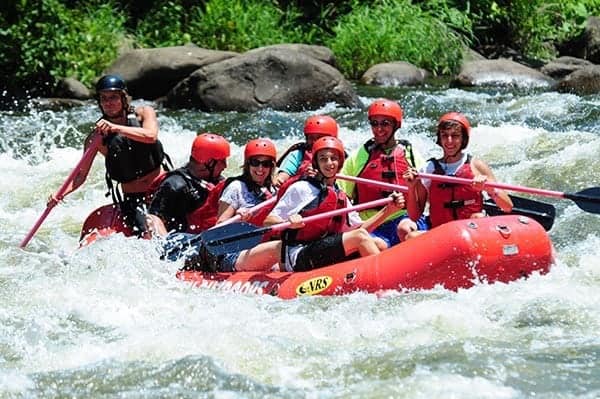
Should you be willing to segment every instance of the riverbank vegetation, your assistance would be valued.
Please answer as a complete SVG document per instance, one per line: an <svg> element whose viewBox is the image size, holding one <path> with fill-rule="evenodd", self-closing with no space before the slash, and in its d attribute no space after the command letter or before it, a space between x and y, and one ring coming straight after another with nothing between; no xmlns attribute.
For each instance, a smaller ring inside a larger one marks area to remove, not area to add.
<svg viewBox="0 0 600 399"><path fill-rule="evenodd" d="M124 0L16 0L0 4L0 89L26 89L38 94L50 91L57 80L66 77L74 77L89 86L120 53L128 49L182 45L192 42L200 47L241 52L265 45L289 42L325 45L334 50L340 71L351 79L357 79L373 64L401 60L410 62L437 74L455 73L460 64L464 47L471 47L487 55L504 48L509 48L529 59L545 61L557 56L559 46L581 34L588 15L600 15L600 3L596 0L482 0L474 1L448 0L343 0L339 1L269 0Z"/></svg>

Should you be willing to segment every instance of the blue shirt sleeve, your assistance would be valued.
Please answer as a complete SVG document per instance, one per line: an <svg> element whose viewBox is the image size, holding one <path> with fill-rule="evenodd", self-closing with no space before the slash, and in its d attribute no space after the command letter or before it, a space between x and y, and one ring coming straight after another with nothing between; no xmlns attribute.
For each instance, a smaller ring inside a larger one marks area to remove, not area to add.
<svg viewBox="0 0 600 399"><path fill-rule="evenodd" d="M297 173L302 161L303 155L302 150L294 150L287 155L282 162L279 171L287 173L289 176L293 176Z"/></svg>

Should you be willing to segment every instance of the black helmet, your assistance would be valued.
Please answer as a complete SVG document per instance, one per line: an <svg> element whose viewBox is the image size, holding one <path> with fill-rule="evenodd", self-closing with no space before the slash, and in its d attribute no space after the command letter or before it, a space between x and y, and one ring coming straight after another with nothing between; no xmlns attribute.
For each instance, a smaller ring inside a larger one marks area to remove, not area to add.
<svg viewBox="0 0 600 399"><path fill-rule="evenodd" d="M105 91L115 91L119 90L127 92L127 88L124 80L120 76L116 75L106 75L101 77L96 84L96 92Z"/></svg>

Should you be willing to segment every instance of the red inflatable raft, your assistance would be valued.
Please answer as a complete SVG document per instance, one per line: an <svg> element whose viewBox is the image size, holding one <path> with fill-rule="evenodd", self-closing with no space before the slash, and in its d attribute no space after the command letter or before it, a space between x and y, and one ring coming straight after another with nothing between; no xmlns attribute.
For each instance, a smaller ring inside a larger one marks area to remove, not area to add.
<svg viewBox="0 0 600 399"><path fill-rule="evenodd" d="M274 295L283 298L291 298L308 295L341 295L357 291L374 292L382 290L397 290L430 289L438 285L453 290L470 287L477 283L509 282L529 275L534 272L547 273L553 261L553 246L545 230L534 220L523 216L508 215L456 221L442 225L425 234L370 257L361 258L306 272L289 273L285 272L262 272L210 273L190 271L178 272L178 278L202 287L245 293Z"/></svg>
<svg viewBox="0 0 600 399"><path fill-rule="evenodd" d="M514 215L505 215L476 219L459 220L442 225L425 234L384 251L377 255L353 260L305 272L257 272L211 273L195 271L181 271L176 274L178 278L201 287L244 293L272 295L287 298L309 295L341 295L357 291L374 292L382 290L403 290L430 289L438 285L453 290L470 287L477 283L509 282L529 275L534 272L547 273L554 259L553 246L544 228L537 222L529 217ZM117 209L110 204L97 209L89 215L82 229L82 245L90 244L98 238L118 232L131 236L131 231L124 226Z"/></svg>

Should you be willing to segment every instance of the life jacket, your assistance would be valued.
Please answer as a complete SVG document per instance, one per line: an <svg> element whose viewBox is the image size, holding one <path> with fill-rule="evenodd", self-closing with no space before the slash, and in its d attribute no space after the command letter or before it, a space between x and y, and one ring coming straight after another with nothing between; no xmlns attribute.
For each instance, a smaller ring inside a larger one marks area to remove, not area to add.
<svg viewBox="0 0 600 399"><path fill-rule="evenodd" d="M159 140L153 143L143 143L115 133L104 136L103 143L107 148L107 153L105 159L105 164L108 177L120 183L127 183L135 180L149 173L162 165L165 155L162 144ZM127 115L128 126L141 127L134 112Z"/></svg>
<svg viewBox="0 0 600 399"><path fill-rule="evenodd" d="M249 176L242 174L242 175L226 179L224 186L221 192L223 192L226 187L234 181L239 180L245 184L249 192L253 195L256 205L271 198L276 195L276 189L271 185L270 187L260 186L253 181ZM248 221L248 222L258 226L262 226L265 219L274 207L274 204L263 207L256 211Z"/></svg>
<svg viewBox="0 0 600 399"><path fill-rule="evenodd" d="M112 181L114 180L120 183L127 183L135 180L151 172L162 165L168 172L172 167L172 163L169 156L164 152L162 144L159 140L153 143L143 143L115 133L111 133L103 138L103 143L107 148L107 153L105 157L106 179L108 190L107 196L112 194L113 202L117 204L122 202L122 196L118 189L114 187ZM127 115L127 126L142 127L132 107ZM150 185L155 190L165 176L164 174Z"/></svg>
<svg viewBox="0 0 600 399"><path fill-rule="evenodd" d="M286 156L290 153L296 150L301 151L302 155L302 159L301 163L298 168L296 175L303 175L307 168L312 165L312 151L308 150L305 142L300 142L291 146L279 159L276 163L276 166L279 167L282 163Z"/></svg>
<svg viewBox="0 0 600 399"><path fill-rule="evenodd" d="M299 212L302 217L306 217L319 214L330 211L347 207L347 198L344 192L335 186L328 186L319 180L311 177L300 177L293 182L300 180L305 180L319 189L319 194L317 198L310 203ZM292 229L286 230L285 238L286 244L295 243L303 243L313 241L324 237L328 235L344 231L344 227L348 224L346 214L319 220L311 222L301 229ZM281 187L278 193L278 197L284 193L292 184Z"/></svg>
<svg viewBox="0 0 600 399"><path fill-rule="evenodd" d="M430 216L432 227L434 227L453 220L462 219L467 219L474 213L481 212L483 208L483 198L480 192L473 189L470 185L439 182L431 181L431 185L429 190L430 206ZM464 164L459 167L453 176L469 179L474 179L474 174L471 167L471 156L468 155ZM445 171L437 159L432 158L428 160L434 164L434 174L445 175Z"/></svg>
<svg viewBox="0 0 600 399"><path fill-rule="evenodd" d="M215 184L203 181L208 191L208 196L204 203L187 215L188 228L187 228L186 232L194 234L200 233L212 227L216 224L219 203L219 199L225 186L226 180L223 179Z"/></svg>
<svg viewBox="0 0 600 399"><path fill-rule="evenodd" d="M411 144L405 140L400 140L390 155L386 155L380 146L376 145L375 141L372 139L365 143L364 148L370 156L358 175L361 178L385 182L398 185L407 185L402 177L403 173L410 167L415 165L415 162ZM355 187L355 195L354 199L356 203L361 203L373 201L382 198L388 197L391 193L390 189L378 188L358 183ZM406 159L408 154L410 162Z"/></svg>

